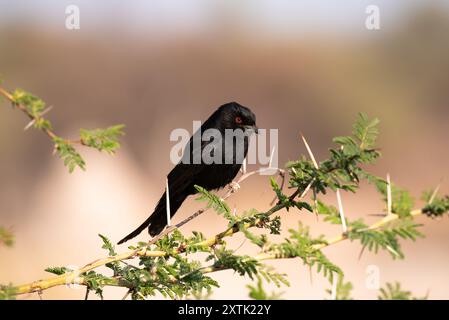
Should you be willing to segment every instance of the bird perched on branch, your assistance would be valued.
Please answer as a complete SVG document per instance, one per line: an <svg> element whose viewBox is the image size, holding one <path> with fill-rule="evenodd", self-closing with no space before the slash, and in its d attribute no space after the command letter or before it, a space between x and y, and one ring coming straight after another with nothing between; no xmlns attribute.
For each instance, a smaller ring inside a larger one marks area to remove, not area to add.
<svg viewBox="0 0 449 320"><path fill-rule="evenodd" d="M182 159L172 170L168 175L168 180L170 215L173 216L188 196L196 193L195 184L208 190L221 189L231 182L237 174L248 151L249 137L252 132L257 132L256 117L250 109L235 102L231 102L221 106L206 120L198 131L193 135L185 146ZM157 235L164 229L167 224L166 192L164 192L152 214L134 231L117 243L121 244L135 237L148 227L148 231L151 236Z"/></svg>

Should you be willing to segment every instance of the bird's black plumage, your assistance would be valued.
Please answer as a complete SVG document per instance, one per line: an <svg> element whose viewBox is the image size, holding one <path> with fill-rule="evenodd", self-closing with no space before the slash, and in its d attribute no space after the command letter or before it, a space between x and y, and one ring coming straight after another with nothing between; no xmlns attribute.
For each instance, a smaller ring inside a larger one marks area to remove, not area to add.
<svg viewBox="0 0 449 320"><path fill-rule="evenodd" d="M203 124L199 130L190 139L184 150L183 159L172 170L168 175L170 209L171 217L175 214L186 198L196 192L195 185L199 185L207 190L220 189L232 181L237 174L248 151L249 135L251 131L257 131L255 114L249 109L235 102L231 102L220 106ZM134 231L117 243L121 244L135 237L148 227L149 235L154 236L160 233L167 224L166 211L166 193L164 192L152 214ZM200 144L193 144L194 137L207 132L208 129L216 129L222 139L211 139L203 142L199 136ZM217 157L222 159L211 163L200 157L205 149L212 150L211 154L218 152ZM229 129L242 134L242 139L225 139L225 133ZM233 142L229 148L229 141ZM198 158L200 162L194 161Z"/></svg>

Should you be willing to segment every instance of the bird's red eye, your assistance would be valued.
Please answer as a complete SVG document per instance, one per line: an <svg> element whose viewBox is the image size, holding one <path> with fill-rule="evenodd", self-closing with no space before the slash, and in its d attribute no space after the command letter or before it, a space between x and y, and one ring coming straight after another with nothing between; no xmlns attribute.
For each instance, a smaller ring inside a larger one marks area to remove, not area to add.
<svg viewBox="0 0 449 320"><path fill-rule="evenodd" d="M242 118L238 116L235 118L235 123L240 124L242 123Z"/></svg>

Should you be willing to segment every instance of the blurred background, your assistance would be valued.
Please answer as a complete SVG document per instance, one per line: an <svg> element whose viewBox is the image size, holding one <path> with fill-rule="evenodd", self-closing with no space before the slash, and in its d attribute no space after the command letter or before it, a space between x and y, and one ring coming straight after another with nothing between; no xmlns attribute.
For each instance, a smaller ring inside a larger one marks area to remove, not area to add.
<svg viewBox="0 0 449 320"><path fill-rule="evenodd" d="M81 266L105 254L97 234L102 232L116 242L143 221L150 213L163 190L166 175L173 166L169 159L170 148L169 133L175 128L191 129L193 120L205 120L217 106L235 100L256 112L259 128L279 128L279 164L296 158L307 152L299 139L299 132L304 133L318 160L325 158L333 136L348 134L358 111L381 118L380 144L383 156L372 172L384 176L389 172L394 183L408 188L416 197L418 207L421 190L433 188L442 181L441 193L449 193L448 169L449 71L449 1L324 1L231 1L227 0L149 1L102 1L0 0L0 74L6 89L22 88L39 96L55 108L47 115L61 136L75 137L79 128L103 127L117 123L126 123L126 133L118 154L112 157L85 149L80 149L87 162L87 171L69 174L59 159L52 155L52 145L46 136L34 130L22 131L28 119L3 100L0 107L0 225L14 232L16 239L13 249L0 246L0 282L18 284L50 276L42 270L50 266ZM354 283L354 298L375 299L378 291L366 287L368 265L379 267L381 285L396 280L416 295L439 299L449 299L449 220L436 221L420 217L426 238L404 244L405 261L393 261L387 253L373 255L367 252L359 259L360 244L346 242L325 249L324 253L345 271L346 279ZM289 299L329 299L325 289L331 287L321 275L310 277L308 269L297 259L269 263L288 275L292 287L273 289ZM272 195L267 176L256 176L244 182L240 191L228 201L239 210L268 208ZM384 205L372 186L365 185L357 195L342 194L348 218L365 217L369 223L377 218L366 215L380 212ZM231 271L222 271L213 275L221 284L211 298L248 298L246 286L251 280L240 278ZM337 235L340 230L318 221L313 214L282 211L284 233L300 221L310 226L313 234ZM222 230L226 222L211 211L184 227L182 231L201 230L207 237ZM45 291L44 299L81 299L85 290L59 287ZM374 4L380 8L380 31L365 28L366 6ZM71 3L80 8L80 30L67 30L65 9ZM201 206L193 198L186 201L173 221L179 221ZM124 289L106 288L104 298L122 298ZM256 250L246 242L237 252L253 254ZM228 240L231 246L238 247L244 238L236 236ZM28 295L19 299L38 299L37 295ZM335 204L335 194L326 199ZM137 239L145 240L148 236L144 233Z"/></svg>

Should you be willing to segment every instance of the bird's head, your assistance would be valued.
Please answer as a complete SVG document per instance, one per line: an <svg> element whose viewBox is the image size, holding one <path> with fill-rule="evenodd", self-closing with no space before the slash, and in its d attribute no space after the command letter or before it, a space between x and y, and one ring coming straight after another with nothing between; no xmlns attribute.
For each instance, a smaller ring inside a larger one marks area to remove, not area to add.
<svg viewBox="0 0 449 320"><path fill-rule="evenodd" d="M248 108L241 105L236 102L231 102L220 106L216 112L217 116L221 126L225 129L241 129L245 132L250 130L258 134L258 129L256 125L256 117L254 113Z"/></svg>

